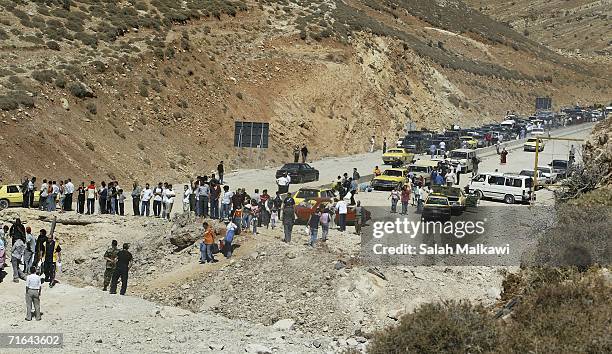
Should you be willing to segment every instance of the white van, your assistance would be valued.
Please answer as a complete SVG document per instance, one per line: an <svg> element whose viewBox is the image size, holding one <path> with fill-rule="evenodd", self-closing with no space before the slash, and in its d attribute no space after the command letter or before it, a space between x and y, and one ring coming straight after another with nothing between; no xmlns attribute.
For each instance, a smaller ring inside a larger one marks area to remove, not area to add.
<svg viewBox="0 0 612 354"><path fill-rule="evenodd" d="M508 204L513 204L517 202L529 202L531 196L532 178L527 176L523 176L515 174L507 174L496 172L494 173L483 173L473 177L469 184L469 192L477 195L479 199L486 198L503 201Z"/></svg>

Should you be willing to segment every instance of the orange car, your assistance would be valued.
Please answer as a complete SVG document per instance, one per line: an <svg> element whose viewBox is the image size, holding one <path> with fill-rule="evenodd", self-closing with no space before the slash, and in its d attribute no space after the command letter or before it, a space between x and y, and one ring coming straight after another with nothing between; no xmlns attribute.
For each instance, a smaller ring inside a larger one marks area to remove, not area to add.
<svg viewBox="0 0 612 354"><path fill-rule="evenodd" d="M326 198L313 198L305 201L295 206L296 223L307 223L310 217L314 212L317 209L322 205L325 206L330 205L333 203L332 199ZM348 205L346 221L347 225L354 225L355 221L355 206ZM371 219L371 213L362 206L362 213L363 219L362 221L364 224ZM338 224L338 216L336 213L335 218L335 223Z"/></svg>

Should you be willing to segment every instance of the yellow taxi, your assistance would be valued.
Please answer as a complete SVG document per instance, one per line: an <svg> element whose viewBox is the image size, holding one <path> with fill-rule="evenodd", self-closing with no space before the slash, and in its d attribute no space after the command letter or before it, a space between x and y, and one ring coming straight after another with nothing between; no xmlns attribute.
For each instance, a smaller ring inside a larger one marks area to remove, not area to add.
<svg viewBox="0 0 612 354"><path fill-rule="evenodd" d="M382 190L386 189L389 190L397 188L403 186L407 182L408 176L408 169L402 168L391 168L385 170L381 175L374 178L371 183L371 187L375 190Z"/></svg>
<svg viewBox="0 0 612 354"><path fill-rule="evenodd" d="M0 185L0 210L10 207L15 206L23 206L23 199L22 186L15 184L9 184L7 185ZM37 206L39 203L39 197L40 195L38 191L34 191L34 205L32 206Z"/></svg>
<svg viewBox="0 0 612 354"><path fill-rule="evenodd" d="M466 144L466 148L471 149L476 149L478 145L478 141L471 136L461 136L459 139Z"/></svg>
<svg viewBox="0 0 612 354"><path fill-rule="evenodd" d="M529 138L524 144L524 151L531 151L535 152L536 150L536 142L537 138ZM540 140L538 144L538 148L539 152L543 151L545 146L544 140Z"/></svg>
<svg viewBox="0 0 612 354"><path fill-rule="evenodd" d="M451 206L447 197L443 195L432 193L428 197L424 204L421 216L424 221L437 220L447 221L451 219L452 211Z"/></svg>
<svg viewBox="0 0 612 354"><path fill-rule="evenodd" d="M383 163L390 165L393 167L397 167L407 163L413 162L414 158L414 154L410 152L404 148L392 148L385 151L387 152L382 155Z"/></svg>
<svg viewBox="0 0 612 354"><path fill-rule="evenodd" d="M467 199L466 195L462 189L458 187L454 187L434 185L432 188L433 193L447 198L452 211L456 213L462 213L466 209Z"/></svg>
<svg viewBox="0 0 612 354"><path fill-rule="evenodd" d="M317 198L328 198L332 199L335 197L335 193L332 189L326 188L301 188L293 194L292 198L294 199L296 206L306 200Z"/></svg>

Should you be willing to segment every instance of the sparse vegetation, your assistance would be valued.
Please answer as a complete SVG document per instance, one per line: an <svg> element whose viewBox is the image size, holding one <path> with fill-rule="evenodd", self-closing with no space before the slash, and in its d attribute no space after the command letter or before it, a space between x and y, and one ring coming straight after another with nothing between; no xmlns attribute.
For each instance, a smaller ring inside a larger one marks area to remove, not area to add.
<svg viewBox="0 0 612 354"><path fill-rule="evenodd" d="M88 102L86 105L86 109L89 110L87 111L93 115L96 115L97 113L97 108L96 104L92 102Z"/></svg>
<svg viewBox="0 0 612 354"><path fill-rule="evenodd" d="M79 98L94 97L93 93L86 88L82 83L77 82L69 85L69 89L72 95Z"/></svg>
<svg viewBox="0 0 612 354"><path fill-rule="evenodd" d="M47 83L52 83L57 76L56 72L52 70L43 70L39 71L33 71L32 74L32 78L40 82Z"/></svg>

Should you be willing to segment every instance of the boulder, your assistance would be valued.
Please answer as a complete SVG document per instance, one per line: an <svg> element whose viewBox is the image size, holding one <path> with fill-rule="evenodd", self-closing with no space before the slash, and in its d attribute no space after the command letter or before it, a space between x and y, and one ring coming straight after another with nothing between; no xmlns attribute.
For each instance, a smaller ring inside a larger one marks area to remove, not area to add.
<svg viewBox="0 0 612 354"><path fill-rule="evenodd" d="M272 327L275 329L282 330L290 330L294 328L295 322L293 319L282 319L274 323Z"/></svg>
<svg viewBox="0 0 612 354"><path fill-rule="evenodd" d="M250 344L246 347L246 351L247 353L264 354L271 354L272 350L268 347L265 346L261 344Z"/></svg>
<svg viewBox="0 0 612 354"><path fill-rule="evenodd" d="M169 241L180 250L184 249L203 239L203 231L202 224L191 215L187 213L178 216L174 219L174 223L171 229ZM211 225L215 233L216 239L225 236L226 230L225 224L219 221L210 219L206 219L201 222L206 222Z"/></svg>

